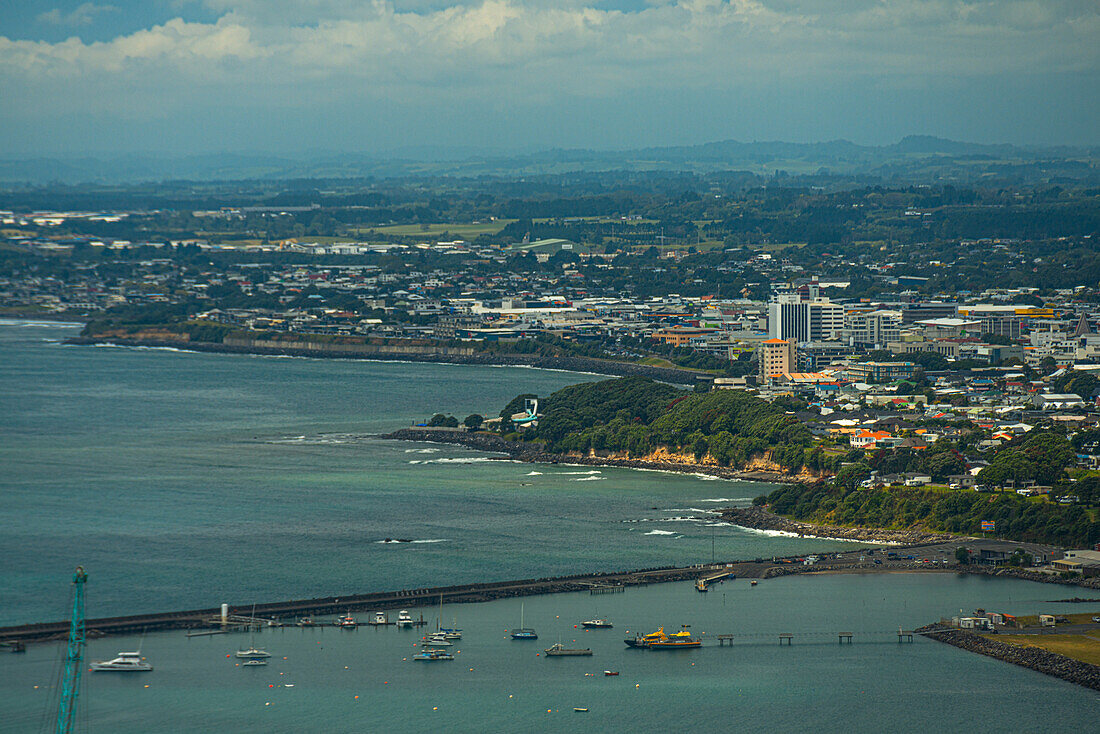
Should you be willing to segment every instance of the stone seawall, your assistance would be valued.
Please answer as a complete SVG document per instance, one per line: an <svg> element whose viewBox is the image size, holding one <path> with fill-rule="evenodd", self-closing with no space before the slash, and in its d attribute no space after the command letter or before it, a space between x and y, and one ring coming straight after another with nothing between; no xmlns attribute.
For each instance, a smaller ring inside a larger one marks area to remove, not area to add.
<svg viewBox="0 0 1100 734"><path fill-rule="evenodd" d="M1100 667L1042 649L1000 642L981 635L935 624L915 631L924 636L971 652L988 656L1065 680L1072 683L1100 691Z"/></svg>
<svg viewBox="0 0 1100 734"><path fill-rule="evenodd" d="M229 338L225 343L195 342L183 339L132 339L112 337L75 337L65 341L69 344L112 344L149 347L168 347L204 352L289 356L460 364L471 365L531 367L610 376L641 376L676 384L693 384L697 377L711 377L701 372L581 357L560 356L556 357L522 354L481 353L470 347L386 344L378 345L336 344L304 340L284 341Z"/></svg>

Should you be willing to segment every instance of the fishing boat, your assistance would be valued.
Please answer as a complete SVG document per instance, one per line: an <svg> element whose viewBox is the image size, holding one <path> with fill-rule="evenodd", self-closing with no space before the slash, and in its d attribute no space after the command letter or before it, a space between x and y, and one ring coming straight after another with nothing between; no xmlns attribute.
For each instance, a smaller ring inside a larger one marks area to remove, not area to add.
<svg viewBox="0 0 1100 734"><path fill-rule="evenodd" d="M409 612L406 610L401 610L399 613L398 618L396 623L399 628L409 628L413 627L415 623Z"/></svg>
<svg viewBox="0 0 1100 734"><path fill-rule="evenodd" d="M355 629L358 625L357 621L349 613L336 619L335 625L343 629Z"/></svg>
<svg viewBox="0 0 1100 734"><path fill-rule="evenodd" d="M560 642L553 644L550 648L545 649L544 652L547 657L560 656L593 656L592 650L587 648L581 649L571 649L567 648Z"/></svg>
<svg viewBox="0 0 1100 734"><path fill-rule="evenodd" d="M376 626L383 626L388 625L388 620L384 612L379 611L375 612L373 617L369 624Z"/></svg>
<svg viewBox="0 0 1100 734"><path fill-rule="evenodd" d="M612 628L613 626L612 622L606 618L596 618L582 622L582 626L585 628Z"/></svg>
<svg viewBox="0 0 1100 734"><path fill-rule="evenodd" d="M253 606L253 614L249 624L250 634L250 644L247 650L239 650L235 653L237 658L249 658L254 659L270 657L270 653L262 649L256 647L255 642L255 634L256 626L254 614L255 608Z"/></svg>
<svg viewBox="0 0 1100 734"><path fill-rule="evenodd" d="M673 649L696 648L701 647L701 640L694 638L688 628L690 625L683 625L680 631L667 636L663 639L652 642L648 645L649 649L662 650Z"/></svg>
<svg viewBox="0 0 1100 734"><path fill-rule="evenodd" d="M431 661L454 660L454 655L440 649L428 649L413 655L413 660L420 661Z"/></svg>
<svg viewBox="0 0 1100 734"><path fill-rule="evenodd" d="M512 631L511 634L512 639L521 640L537 640L538 638L537 634L534 629L524 627L524 606L521 602L521 624L519 628Z"/></svg>
<svg viewBox="0 0 1100 734"><path fill-rule="evenodd" d="M119 652L117 657L111 660L91 663L90 670L97 672L109 671L124 672L148 672L153 670L153 667L142 658L140 651L134 652Z"/></svg>

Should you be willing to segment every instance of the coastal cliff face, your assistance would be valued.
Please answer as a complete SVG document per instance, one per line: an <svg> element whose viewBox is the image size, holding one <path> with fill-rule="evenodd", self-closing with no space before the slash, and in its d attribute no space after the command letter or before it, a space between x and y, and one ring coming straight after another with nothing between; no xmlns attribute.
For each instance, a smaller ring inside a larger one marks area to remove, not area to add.
<svg viewBox="0 0 1100 734"><path fill-rule="evenodd" d="M384 435L385 439L432 442L459 445L481 450L508 454L511 458L523 461L556 464L571 464L657 470L684 473L706 474L723 478L782 483L799 481L801 477L778 471L778 466L772 463L761 463L742 469L718 466L715 462L696 462L693 456L659 449L645 456L631 458L625 452L551 453L545 450L542 444L510 441L493 434L423 428L406 428Z"/></svg>
<svg viewBox="0 0 1100 734"><path fill-rule="evenodd" d="M677 465L693 471L705 470L728 471L743 473L765 474L771 476L782 477L787 481L813 481L823 476L805 467L797 473L791 473L772 459L771 453L753 457L742 467L724 467L709 453L697 460L694 454L674 451L662 445L644 456L632 457L626 452L617 452L590 450L587 455L568 453L563 455L574 459L624 461L633 461L664 465Z"/></svg>

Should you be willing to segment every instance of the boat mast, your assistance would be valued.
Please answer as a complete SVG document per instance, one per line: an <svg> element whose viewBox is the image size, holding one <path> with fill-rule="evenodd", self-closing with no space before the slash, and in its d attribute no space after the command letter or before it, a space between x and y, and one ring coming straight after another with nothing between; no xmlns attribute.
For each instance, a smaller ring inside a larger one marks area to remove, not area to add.
<svg viewBox="0 0 1100 734"><path fill-rule="evenodd" d="M84 586L88 577L82 567L78 565L73 576L73 599L70 628L58 713L56 730L57 734L69 734L73 727L83 662L83 652L85 644L85 609Z"/></svg>

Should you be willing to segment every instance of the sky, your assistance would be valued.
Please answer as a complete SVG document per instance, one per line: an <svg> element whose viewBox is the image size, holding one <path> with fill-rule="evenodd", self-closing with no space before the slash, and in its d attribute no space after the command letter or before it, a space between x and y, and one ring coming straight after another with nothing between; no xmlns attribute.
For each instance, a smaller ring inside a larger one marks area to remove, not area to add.
<svg viewBox="0 0 1100 734"><path fill-rule="evenodd" d="M1091 145L1100 143L1100 3L1092 0L378 0L6 0L0 3L0 157L134 153L173 155L239 152L297 154L314 151L388 154L416 148L505 153L561 147L607 149L692 144L725 139L809 142L839 139L885 145L913 133L977 142Z"/></svg>

